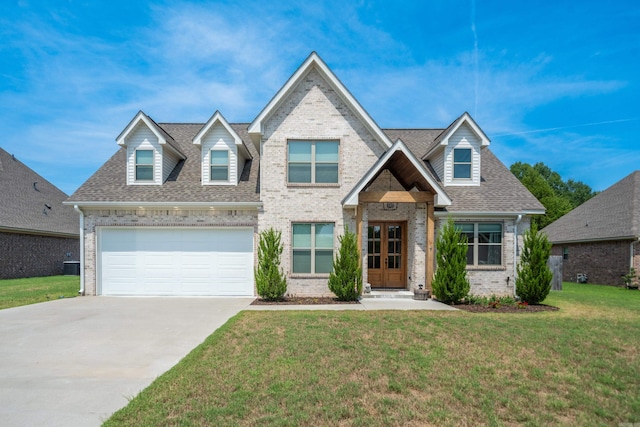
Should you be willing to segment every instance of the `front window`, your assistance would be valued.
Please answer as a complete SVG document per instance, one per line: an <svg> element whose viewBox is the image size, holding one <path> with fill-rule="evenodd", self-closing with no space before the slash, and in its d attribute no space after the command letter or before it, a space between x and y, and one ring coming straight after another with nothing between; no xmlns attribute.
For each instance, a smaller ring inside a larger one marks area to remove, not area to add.
<svg viewBox="0 0 640 427"><path fill-rule="evenodd" d="M306 273L311 274L327 274L331 272L333 264L333 241L334 223L297 223L292 226L293 243L292 272L302 274Z"/></svg>
<svg viewBox="0 0 640 427"><path fill-rule="evenodd" d="M136 181L153 181L154 177L153 169L153 165L154 155L153 150L135 150L135 177Z"/></svg>
<svg viewBox="0 0 640 427"><path fill-rule="evenodd" d="M288 183L338 183L338 149L339 145L338 141L289 141L288 146Z"/></svg>
<svg viewBox="0 0 640 427"><path fill-rule="evenodd" d="M458 230L467 237L468 242L467 261L467 265L473 266L492 265L502 265L502 224L498 223L456 223L455 225Z"/></svg>
<svg viewBox="0 0 640 427"><path fill-rule="evenodd" d="M229 181L229 150L211 150L210 155L210 181Z"/></svg>
<svg viewBox="0 0 640 427"><path fill-rule="evenodd" d="M469 148L462 149L453 149L453 179L471 179L471 173L472 150Z"/></svg>

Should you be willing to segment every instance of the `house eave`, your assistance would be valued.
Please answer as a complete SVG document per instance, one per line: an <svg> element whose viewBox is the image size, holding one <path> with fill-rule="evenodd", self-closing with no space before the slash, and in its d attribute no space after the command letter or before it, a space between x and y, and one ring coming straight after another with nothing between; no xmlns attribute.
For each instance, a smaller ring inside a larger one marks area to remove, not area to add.
<svg viewBox="0 0 640 427"><path fill-rule="evenodd" d="M71 233L59 232L28 229L13 227L0 227L0 232L10 233L17 234L22 234L42 236L52 237L75 238L79 238L79 233Z"/></svg>
<svg viewBox="0 0 640 427"><path fill-rule="evenodd" d="M545 211L541 210L524 210L519 212L507 211L500 212L498 211L438 211L434 212L436 217L446 217L450 216L455 217L516 217L520 216L543 215Z"/></svg>
<svg viewBox="0 0 640 427"><path fill-rule="evenodd" d="M220 210L234 209L235 210L259 210L262 206L262 202L162 202L122 201L116 202L94 201L67 201L62 204L74 206L75 205L81 208L107 208L111 209L115 208L148 209L157 209L161 208L172 209L189 209L198 208Z"/></svg>
<svg viewBox="0 0 640 427"><path fill-rule="evenodd" d="M614 241L631 241L638 240L640 237L638 236L621 236L617 237L606 237L586 239L559 240L553 240L549 239L550 243L554 245L566 244L585 243L601 242ZM544 230L541 231L544 232Z"/></svg>

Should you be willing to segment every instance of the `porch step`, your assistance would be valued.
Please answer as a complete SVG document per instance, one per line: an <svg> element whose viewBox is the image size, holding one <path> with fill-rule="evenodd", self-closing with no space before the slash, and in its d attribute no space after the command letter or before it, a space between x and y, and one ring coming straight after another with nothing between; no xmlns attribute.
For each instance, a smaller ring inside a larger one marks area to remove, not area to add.
<svg viewBox="0 0 640 427"><path fill-rule="evenodd" d="M369 293L363 293L362 298L384 298L391 299L389 298L396 299L414 299L414 291L400 290L385 291L377 290L373 290Z"/></svg>

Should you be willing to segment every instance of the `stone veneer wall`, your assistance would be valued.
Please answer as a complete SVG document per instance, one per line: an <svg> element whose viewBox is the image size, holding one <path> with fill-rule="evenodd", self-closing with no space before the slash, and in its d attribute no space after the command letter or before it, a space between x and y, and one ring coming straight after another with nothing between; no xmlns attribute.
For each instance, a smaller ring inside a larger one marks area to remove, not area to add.
<svg viewBox="0 0 640 427"><path fill-rule="evenodd" d="M79 261L79 238L72 238L1 232L0 233L0 279L8 279L43 276L63 275L63 261Z"/></svg>
<svg viewBox="0 0 640 427"><path fill-rule="evenodd" d="M631 246L632 240L622 240L620 241L609 241L563 244L555 244L552 248L552 255L563 256L563 248L568 248L568 258L563 260L563 281L576 282L578 273L586 273L589 283L617 286L623 285L622 276L629 272L631 257ZM640 272L640 250L637 244L634 244L634 263L636 270Z"/></svg>
<svg viewBox="0 0 640 427"><path fill-rule="evenodd" d="M503 262L502 266L468 266L467 273L471 286L470 293L474 295L488 296L492 295L505 296L513 296L515 287L515 266L519 260L519 254L522 249L523 239L524 232L529 229L530 223L530 217L523 217L521 221L518 225L518 247L519 245L518 257L514 253L514 240L515 218L469 218L455 217L454 221L483 222L501 222L503 225ZM438 230L446 224L447 218L438 218L436 224L436 240L438 235Z"/></svg>
<svg viewBox="0 0 640 427"><path fill-rule="evenodd" d="M84 268L85 278L85 295L96 295L97 279L97 245L96 232L97 227L122 226L135 226L144 227L148 226L165 227L198 227L233 226L254 227L254 233L257 233L257 211L203 209L199 210L176 209L152 210L84 210L85 256ZM256 241L254 237L254 258L257 263L257 255L255 249Z"/></svg>

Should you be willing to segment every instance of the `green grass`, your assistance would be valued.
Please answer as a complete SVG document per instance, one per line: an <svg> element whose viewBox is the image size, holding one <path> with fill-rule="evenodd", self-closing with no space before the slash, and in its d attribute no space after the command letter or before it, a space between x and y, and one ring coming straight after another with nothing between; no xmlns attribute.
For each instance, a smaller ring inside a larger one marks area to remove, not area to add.
<svg viewBox="0 0 640 427"><path fill-rule="evenodd" d="M0 309L4 309L14 307L42 302L63 297L67 298L76 296L79 290L80 280L78 276L50 276L46 277L37 277L21 279L0 280Z"/></svg>
<svg viewBox="0 0 640 427"><path fill-rule="evenodd" d="M611 425L640 422L640 332L640 292L592 285L565 284L562 292L553 292L544 303L560 306L561 311L515 314L452 312L363 312L359 311L327 312L288 311L280 312L241 312L107 421L106 426L168 425L173 426L262 426L335 425L344 426L503 425Z"/></svg>

